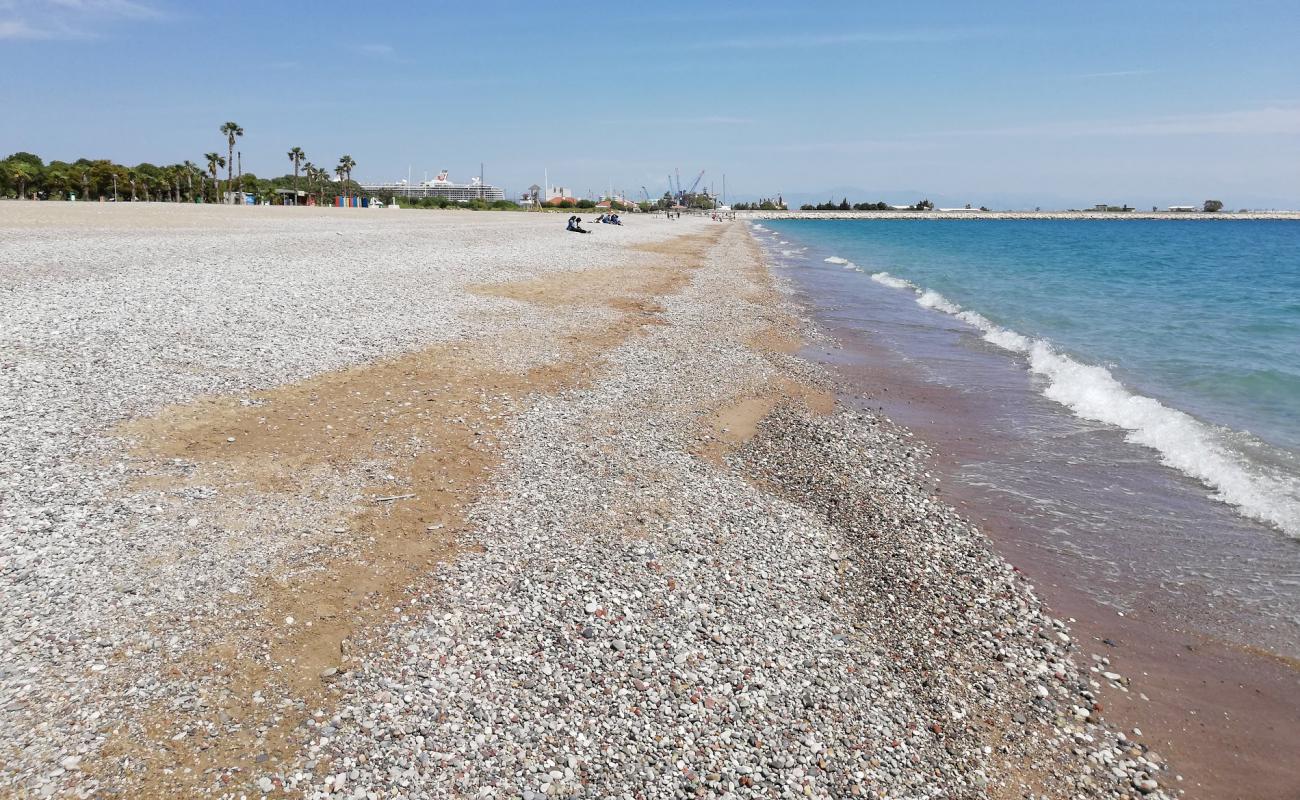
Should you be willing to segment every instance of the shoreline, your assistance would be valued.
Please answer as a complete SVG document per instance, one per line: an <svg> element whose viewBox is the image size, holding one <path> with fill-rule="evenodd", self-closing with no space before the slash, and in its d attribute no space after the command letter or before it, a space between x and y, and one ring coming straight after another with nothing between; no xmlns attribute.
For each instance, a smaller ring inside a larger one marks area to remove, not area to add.
<svg viewBox="0 0 1300 800"><path fill-rule="evenodd" d="M1100 690L1109 719L1127 728L1140 728L1150 744L1182 771L1185 789L1208 797L1229 796L1250 785L1252 797L1289 799L1300 770L1288 764L1290 746L1300 735L1300 664L1291 659L1178 628L1157 607L1145 603L1124 615L1090 597L1078 584L1088 578L1085 564L1074 572L1044 557L1031 542L1045 535L1012 503L1004 507L962 483L960 468L965 459L979 459L982 447L997 446L952 392L921 379L917 368L869 341L866 335L822 319L831 342L805 347L803 354L834 373L842 402L881 414L913 432L933 449L932 467L942 478L943 496L967 518L976 519L998 552L1026 573L1053 612L1069 619L1088 655L1110 658L1113 670L1125 676L1124 688L1104 681ZM801 289L802 302L812 310L813 300Z"/></svg>
<svg viewBox="0 0 1300 800"><path fill-rule="evenodd" d="M1117 220L1208 221L1289 220L1300 220L1300 211L1270 212L1107 212L1065 211L1038 212L1028 211L808 211L735 211L735 219L743 221L783 220L1022 220Z"/></svg>
<svg viewBox="0 0 1300 800"><path fill-rule="evenodd" d="M1102 689L1108 719L1127 728L1140 727L1149 743L1182 771L1184 788L1206 797L1228 796L1249 784L1252 797L1287 799L1300 776L1300 770L1288 764L1291 743L1300 737L1300 664L1288 658L1170 626L1157 608L1144 608L1121 615L1091 598L1077 586L1082 577L1037 555L1027 540L1045 533L1027 527L1013 508L995 508L985 498L963 486L956 470L964 453L968 457L980 448L979 436L963 425L946 392L909 375L909 370L842 331L836 334L849 354L808 351L808 356L833 366L842 381L841 397L857 405L868 405L909 429L934 448L934 467L943 478L943 496L966 517L980 520L980 527L1003 557L1023 570L1052 611L1068 619L1089 653L1111 658L1114 670L1128 678L1125 692L1106 682Z"/></svg>
<svg viewBox="0 0 1300 800"><path fill-rule="evenodd" d="M87 216L79 230L76 214L21 240L36 261L2 276L18 303L1 331L16 355L0 375L22 401L2 410L24 423L0 447L32 468L15 476L3 575L15 669L0 674L0 791L49 796L111 791L137 796L465 795L536 798L594 793L868 796L917 794L1166 798L1178 793L1174 773L1134 734L1106 725L1079 641L976 529L939 497L924 451L909 430L829 401L826 371L793 355L799 340L818 337L743 225L654 220L583 238L523 215L339 215L158 210Z"/></svg>

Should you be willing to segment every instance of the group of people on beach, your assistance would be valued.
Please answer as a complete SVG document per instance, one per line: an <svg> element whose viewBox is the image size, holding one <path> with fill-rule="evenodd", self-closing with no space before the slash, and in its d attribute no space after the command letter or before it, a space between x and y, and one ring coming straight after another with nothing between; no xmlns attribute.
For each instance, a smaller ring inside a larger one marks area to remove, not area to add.
<svg viewBox="0 0 1300 800"><path fill-rule="evenodd" d="M583 233L590 233L591 231L581 227L582 218L575 216L569 217L565 231ZM596 223L623 225L619 215L615 213L603 214L596 219Z"/></svg>

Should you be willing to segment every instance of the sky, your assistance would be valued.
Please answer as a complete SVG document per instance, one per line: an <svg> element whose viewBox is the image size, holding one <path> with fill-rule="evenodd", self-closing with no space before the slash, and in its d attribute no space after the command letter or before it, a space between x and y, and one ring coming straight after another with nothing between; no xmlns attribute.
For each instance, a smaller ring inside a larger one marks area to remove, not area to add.
<svg viewBox="0 0 1300 800"><path fill-rule="evenodd" d="M226 148L218 127L228 119L243 125L243 168L264 177L291 172L286 151L300 145L318 166L352 154L357 181L419 179L445 168L463 182L484 167L486 179L516 194L548 177L580 196L614 190L660 195L672 170L688 184L697 173L730 200L772 196L911 202L927 195L940 203L1001 207L1190 204L1220 198L1229 208L1300 207L1300 2L933 2L536 3L188 2L173 0L0 0L0 156L24 149L48 159L109 158L122 163L174 163Z"/></svg>

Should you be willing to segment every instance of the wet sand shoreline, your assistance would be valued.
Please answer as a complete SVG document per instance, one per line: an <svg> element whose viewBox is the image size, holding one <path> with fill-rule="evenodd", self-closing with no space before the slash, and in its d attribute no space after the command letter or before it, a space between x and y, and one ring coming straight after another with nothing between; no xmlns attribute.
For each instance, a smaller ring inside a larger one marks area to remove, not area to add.
<svg viewBox="0 0 1300 800"><path fill-rule="evenodd" d="M1094 600L1080 585L1087 579L1085 563L1073 574L1044 556L1031 543L1046 532L1033 528L1015 505L999 505L958 478L960 465L997 441L979 428L975 409L955 392L926 381L915 368L855 330L827 326L832 342L804 349L803 355L827 367L836 378L842 403L878 412L909 429L934 449L933 468L941 476L943 497L968 518L977 522L1002 556L1026 574L1046 603L1077 630L1083 659L1093 654L1110 659L1112 668L1130 681L1126 693L1100 680L1107 719L1124 729L1138 728L1158 754L1170 760L1184 780L1176 785L1195 796L1293 799L1300 784L1300 768L1294 760L1294 743L1300 740L1300 666L1293 659L1182 629L1155 603L1123 614Z"/></svg>

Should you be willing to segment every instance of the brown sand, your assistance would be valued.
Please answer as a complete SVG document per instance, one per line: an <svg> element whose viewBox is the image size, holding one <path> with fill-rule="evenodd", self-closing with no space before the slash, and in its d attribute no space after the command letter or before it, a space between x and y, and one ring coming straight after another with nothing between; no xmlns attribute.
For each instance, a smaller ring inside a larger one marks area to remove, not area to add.
<svg viewBox="0 0 1300 800"><path fill-rule="evenodd" d="M351 667L350 639L362 630L388 622L415 586L428 588L430 567L456 554L456 532L497 462L496 437L529 396L581 385L591 375L602 354L657 320L658 299L677 291L689 278L689 270L722 229L642 249L663 256L656 267L582 269L519 282L469 287L476 292L545 306L566 317L559 344L565 358L521 374L497 368L534 332L521 328L514 338L443 345L328 374L254 395L255 406L230 398L208 398L125 426L119 433L137 444L136 456L148 464L183 458L198 468L184 479L152 479L153 484L216 486L224 496L255 493L293 497L319 490L313 478L322 471L343 473L378 458L398 480L367 488L357 509L341 526L334 554L312 570L260 578L256 593L262 610L248 619L213 621L215 644L174 669L208 686L207 711L239 731L211 739L197 734L175 740L178 712L165 706L146 711L138 725L125 725L109 745L103 763L124 763L122 775L102 775L104 782L131 797L177 797L223 781L236 785L260 763L282 764L298 753L307 733L301 726L311 711L332 706L331 670L344 671ZM589 309L617 310L613 323Z"/></svg>

